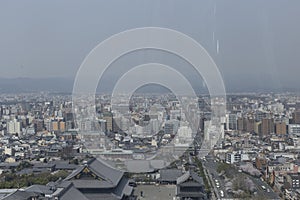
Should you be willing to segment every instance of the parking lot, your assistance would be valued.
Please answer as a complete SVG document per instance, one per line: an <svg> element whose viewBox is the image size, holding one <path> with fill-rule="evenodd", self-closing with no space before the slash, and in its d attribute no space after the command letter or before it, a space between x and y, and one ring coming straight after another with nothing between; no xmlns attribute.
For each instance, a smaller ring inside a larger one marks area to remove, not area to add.
<svg viewBox="0 0 300 200"><path fill-rule="evenodd" d="M175 185L138 185L135 189L134 193L137 197L138 200L144 200L142 199L153 200L171 200L175 199L175 195L176 187Z"/></svg>

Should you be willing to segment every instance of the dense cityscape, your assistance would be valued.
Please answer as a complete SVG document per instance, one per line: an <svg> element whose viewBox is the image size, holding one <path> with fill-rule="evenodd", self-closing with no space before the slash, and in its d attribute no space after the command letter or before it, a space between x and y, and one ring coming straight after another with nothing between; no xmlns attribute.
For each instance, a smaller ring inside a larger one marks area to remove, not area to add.
<svg viewBox="0 0 300 200"><path fill-rule="evenodd" d="M228 0L193 1L171 0L89 0L1 0L0 8L0 200L241 200L300 200L300 55L300 33L299 0L254 0L250 1Z"/></svg>
<svg viewBox="0 0 300 200"><path fill-rule="evenodd" d="M109 95L97 95L96 102L97 121L75 121L73 113L71 96L66 94L48 93L1 94L1 160L0 167L1 171L0 194L2 199L189 199L230 199L234 198L263 199L299 199L300 195L299 147L300 123L300 97L294 93L276 94L244 94L228 95L225 116L221 121L221 134L206 156L202 156L201 144L212 140L208 133L212 123L210 96L200 96L194 101L185 104L190 113L196 114L199 118L199 125L196 130L188 125L187 116L183 114L180 102L171 94L137 94L132 97L127 112L130 118L120 118L120 114L112 111ZM173 143L173 154L179 150L178 158L169 163L158 159L147 163L138 163L148 153ZM86 135L81 134L82 130L91 130L98 133L97 147L90 148L86 147ZM101 146L101 134L112 143L106 146ZM134 165L139 164L127 172L122 170L122 165ZM119 104L123 112L126 110L124 104ZM198 111L194 110L196 106L200 107ZM187 141L193 136L193 141Z"/></svg>

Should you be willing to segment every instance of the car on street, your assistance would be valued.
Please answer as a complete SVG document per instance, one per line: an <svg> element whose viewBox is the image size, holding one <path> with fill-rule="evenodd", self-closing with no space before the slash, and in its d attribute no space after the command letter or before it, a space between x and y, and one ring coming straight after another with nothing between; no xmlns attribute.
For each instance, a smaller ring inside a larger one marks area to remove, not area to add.
<svg viewBox="0 0 300 200"><path fill-rule="evenodd" d="M220 190L220 196L223 197L224 197L224 193L223 190Z"/></svg>

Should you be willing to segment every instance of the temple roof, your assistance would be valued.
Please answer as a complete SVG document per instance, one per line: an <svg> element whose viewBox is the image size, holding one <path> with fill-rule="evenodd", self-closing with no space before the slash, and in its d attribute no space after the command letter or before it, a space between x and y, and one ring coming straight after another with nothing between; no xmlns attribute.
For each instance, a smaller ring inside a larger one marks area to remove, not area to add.
<svg viewBox="0 0 300 200"><path fill-rule="evenodd" d="M192 181L198 184L199 185L204 185L203 179L193 171L190 170L188 171L177 179L177 184L184 184L186 182L190 182Z"/></svg>
<svg viewBox="0 0 300 200"><path fill-rule="evenodd" d="M116 187L123 176L124 172L120 171L109 166L102 161L97 159L92 159L84 165L73 171L65 180L69 181L70 179L74 183L75 187L79 188L84 187L84 188L91 187L89 188L100 187L107 188L112 187ZM86 168L102 180L97 179L93 180L87 180L77 179L79 180L73 179L78 175L80 175L83 171Z"/></svg>

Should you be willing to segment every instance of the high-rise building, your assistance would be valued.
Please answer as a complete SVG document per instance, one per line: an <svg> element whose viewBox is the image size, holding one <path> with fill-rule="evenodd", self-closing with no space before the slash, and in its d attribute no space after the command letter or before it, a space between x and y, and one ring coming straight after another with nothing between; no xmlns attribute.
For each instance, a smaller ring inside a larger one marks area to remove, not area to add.
<svg viewBox="0 0 300 200"><path fill-rule="evenodd" d="M59 124L59 130L61 131L65 131L66 129L66 125L64 121L60 121Z"/></svg>
<svg viewBox="0 0 300 200"><path fill-rule="evenodd" d="M237 115L235 114L228 114L227 117L227 121L226 126L227 130L237 130L238 123L237 120Z"/></svg>
<svg viewBox="0 0 300 200"><path fill-rule="evenodd" d="M210 140L209 131L209 130L211 126L211 121L204 121L204 141L209 141Z"/></svg>
<svg viewBox="0 0 300 200"><path fill-rule="evenodd" d="M69 130L74 128L74 123L71 121L66 121L65 126L66 124L66 130Z"/></svg>
<svg viewBox="0 0 300 200"><path fill-rule="evenodd" d="M122 130L122 117L115 117L117 116L113 117L112 126L112 131L114 132L118 132Z"/></svg>
<svg viewBox="0 0 300 200"><path fill-rule="evenodd" d="M85 120L79 121L79 129L82 131L95 131L95 130L96 126L95 128L96 123L93 123L95 122L88 119Z"/></svg>
<svg viewBox="0 0 300 200"><path fill-rule="evenodd" d="M199 127L201 131L204 131L204 126L206 120L207 122L207 119L205 117L201 116L200 118Z"/></svg>
<svg viewBox="0 0 300 200"><path fill-rule="evenodd" d="M278 134L286 134L287 133L286 124L285 122L277 122L275 125L275 133Z"/></svg>
<svg viewBox="0 0 300 200"><path fill-rule="evenodd" d="M255 122L254 125L254 131L257 135L258 134L261 132L261 121L257 122Z"/></svg>
<svg viewBox="0 0 300 200"><path fill-rule="evenodd" d="M171 121L167 121L164 126L164 133L167 134L171 134L171 135L175 133L174 129L174 125Z"/></svg>
<svg viewBox="0 0 300 200"><path fill-rule="evenodd" d="M263 120L262 118L261 129L261 134L260 132L261 137L269 135L269 134L274 132L274 123L273 119L265 118Z"/></svg>
<svg viewBox="0 0 300 200"><path fill-rule="evenodd" d="M45 130L44 129L44 120L40 119L35 119L33 123L34 123L35 131L37 132Z"/></svg>
<svg viewBox="0 0 300 200"><path fill-rule="evenodd" d="M300 124L289 124L288 127L288 133L291 134L292 134L300 136Z"/></svg>
<svg viewBox="0 0 300 200"><path fill-rule="evenodd" d="M256 121L260 121L268 116L267 115L265 112L260 111L256 111L255 116Z"/></svg>
<svg viewBox="0 0 300 200"><path fill-rule="evenodd" d="M244 126L242 125L244 125L243 120L243 118L238 118L237 121L237 128L239 131L243 131L244 130Z"/></svg>
<svg viewBox="0 0 300 200"><path fill-rule="evenodd" d="M100 130L105 133L107 132L107 127L106 120L102 119L100 119L99 122L100 126Z"/></svg>
<svg viewBox="0 0 300 200"><path fill-rule="evenodd" d="M179 110L170 110L170 118L171 120L178 119L181 117L181 111Z"/></svg>
<svg viewBox="0 0 300 200"><path fill-rule="evenodd" d="M254 131L254 121L255 123L254 119L250 118L245 118L244 121L244 130L248 132L250 132Z"/></svg>
<svg viewBox="0 0 300 200"><path fill-rule="evenodd" d="M54 131L58 131L59 129L59 125L58 121L52 121L52 130Z"/></svg>
<svg viewBox="0 0 300 200"><path fill-rule="evenodd" d="M106 122L106 130L109 132L113 131L113 117L111 113L106 113L105 115L104 113L103 120L107 121Z"/></svg>
<svg viewBox="0 0 300 200"><path fill-rule="evenodd" d="M296 110L293 114L293 120L294 124L300 124L300 110Z"/></svg>
<svg viewBox="0 0 300 200"><path fill-rule="evenodd" d="M16 120L10 121L7 123L7 133L12 134L20 134L21 132L21 122L20 122L15 119Z"/></svg>
<svg viewBox="0 0 300 200"><path fill-rule="evenodd" d="M160 129L160 125L159 120L155 119L151 119L150 121L151 129L152 134L154 134L158 133Z"/></svg>
<svg viewBox="0 0 300 200"><path fill-rule="evenodd" d="M64 119L66 127L67 130L75 128L74 127L74 118L73 113L69 112L65 112L67 113L64 113Z"/></svg>

